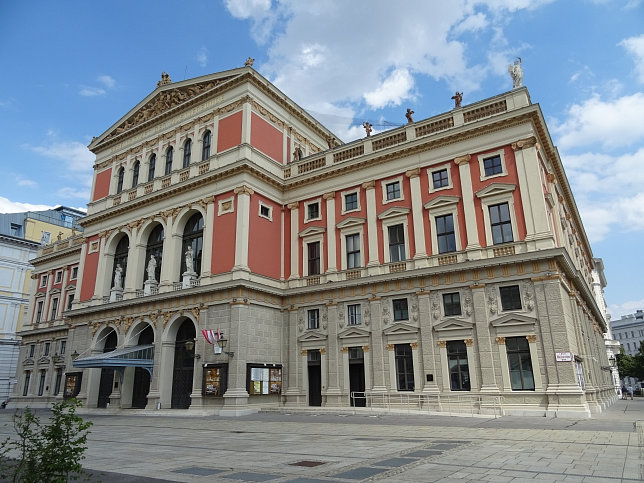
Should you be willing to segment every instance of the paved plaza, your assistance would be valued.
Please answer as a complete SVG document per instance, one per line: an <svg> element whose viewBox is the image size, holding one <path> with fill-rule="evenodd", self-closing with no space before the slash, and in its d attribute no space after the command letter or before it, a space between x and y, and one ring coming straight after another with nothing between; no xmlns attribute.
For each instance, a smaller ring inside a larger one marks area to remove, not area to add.
<svg viewBox="0 0 644 483"><path fill-rule="evenodd" d="M511 482L534 481L601 482L644 481L644 398L618 402L607 411L591 419L556 419L528 417L459 417L412 414L374 414L366 410L356 412L336 410L269 412L238 418L184 416L182 411L149 415L154 413L86 411L84 416L93 422L84 465L104 482L162 482L236 481L308 483L372 481L401 482L447 482L478 481ZM12 410L0 411L2 439L9 433Z"/></svg>

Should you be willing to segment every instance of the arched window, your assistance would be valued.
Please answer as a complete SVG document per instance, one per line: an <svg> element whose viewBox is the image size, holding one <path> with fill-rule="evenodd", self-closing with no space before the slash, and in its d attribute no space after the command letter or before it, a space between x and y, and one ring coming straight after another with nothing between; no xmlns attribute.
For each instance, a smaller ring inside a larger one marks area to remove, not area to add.
<svg viewBox="0 0 644 483"><path fill-rule="evenodd" d="M183 167L183 168L187 168L190 164L191 154L191 147L192 143L191 139L189 139L185 142L184 146Z"/></svg>
<svg viewBox="0 0 644 483"><path fill-rule="evenodd" d="M201 269L201 263L203 243L203 229L204 223L203 218L200 213L195 213L188 221L184 230L182 248L181 273L191 270L200 275ZM193 267L186 267L186 259L185 254L189 246L192 248L193 256Z"/></svg>
<svg viewBox="0 0 644 483"><path fill-rule="evenodd" d="M116 271L119 266L121 270L120 277L121 289L124 285L125 277L127 268L127 264L129 247L129 240L128 236L124 235L121 239L117 245L114 256L113 271L111 281L111 287L115 287L115 277Z"/></svg>
<svg viewBox="0 0 644 483"><path fill-rule="evenodd" d="M124 169L125 168L121 167L118 172L117 192L117 193L121 193L123 188L124 176Z"/></svg>
<svg viewBox="0 0 644 483"><path fill-rule="evenodd" d="M164 234L163 225L159 224L152 230L149 237L146 252L145 265L144 269L145 273L144 280L148 279L147 269L152 255L154 256L156 261L155 276L155 280L159 283L162 262Z"/></svg>
<svg viewBox="0 0 644 483"><path fill-rule="evenodd" d="M170 146L166 152L165 175L166 175L170 174L172 170L173 156L173 148L171 147Z"/></svg>
<svg viewBox="0 0 644 483"><path fill-rule="evenodd" d="M212 131L208 130L204 133L203 137L202 150L202 160L206 160L210 157L211 139L211 132Z"/></svg>
<svg viewBox="0 0 644 483"><path fill-rule="evenodd" d="M153 181L154 177L155 177L156 159L156 155L152 154L149 159L148 181L148 182Z"/></svg>
<svg viewBox="0 0 644 483"><path fill-rule="evenodd" d="M140 162L137 160L134 165L133 171L132 188L134 188L138 185L139 175L140 166Z"/></svg>

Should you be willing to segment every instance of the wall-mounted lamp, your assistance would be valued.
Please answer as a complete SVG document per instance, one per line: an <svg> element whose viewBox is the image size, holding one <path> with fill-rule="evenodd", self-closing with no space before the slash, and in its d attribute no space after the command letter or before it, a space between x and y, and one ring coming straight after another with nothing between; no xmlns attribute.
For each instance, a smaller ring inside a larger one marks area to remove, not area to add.
<svg viewBox="0 0 644 483"><path fill-rule="evenodd" d="M194 340L187 340L184 344L185 349L190 352L191 351L194 349L195 345Z"/></svg>
<svg viewBox="0 0 644 483"><path fill-rule="evenodd" d="M75 350L71 355L72 359L74 360L78 358L79 357L79 353Z"/></svg>
<svg viewBox="0 0 644 483"><path fill-rule="evenodd" d="M222 337L218 340L218 344L222 349L223 353L227 355L232 358L233 356L234 358L234 352L225 351L225 350L227 343L227 339L226 339L223 337Z"/></svg>

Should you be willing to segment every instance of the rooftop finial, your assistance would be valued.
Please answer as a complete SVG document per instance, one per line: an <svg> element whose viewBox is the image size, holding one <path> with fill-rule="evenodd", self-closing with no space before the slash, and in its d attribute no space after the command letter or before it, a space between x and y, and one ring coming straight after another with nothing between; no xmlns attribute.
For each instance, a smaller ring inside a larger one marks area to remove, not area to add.
<svg viewBox="0 0 644 483"><path fill-rule="evenodd" d="M157 83L157 87L158 87L172 83L170 76L164 70L161 75L161 80Z"/></svg>
<svg viewBox="0 0 644 483"><path fill-rule="evenodd" d="M246 60L244 65L247 67L252 67L254 63L255 59L254 59L249 56L247 60Z"/></svg>

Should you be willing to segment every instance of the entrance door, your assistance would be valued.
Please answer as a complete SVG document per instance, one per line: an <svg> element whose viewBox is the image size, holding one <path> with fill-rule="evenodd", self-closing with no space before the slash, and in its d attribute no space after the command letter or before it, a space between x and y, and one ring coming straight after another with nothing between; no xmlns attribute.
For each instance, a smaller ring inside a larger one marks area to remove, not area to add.
<svg viewBox="0 0 644 483"><path fill-rule="evenodd" d="M309 350L307 354L308 362L309 399L309 406L321 406L322 399L321 392L321 365L320 350Z"/></svg>
<svg viewBox="0 0 644 483"><path fill-rule="evenodd" d="M113 389L112 389L114 378L114 369L110 368L102 368L99 387L99 392L97 404L97 408L106 408L109 402L110 395ZM113 331L106 337L103 352L106 353L115 350L117 346L117 336L115 331Z"/></svg>
<svg viewBox="0 0 644 483"><path fill-rule="evenodd" d="M350 390L351 394L350 401L351 406L360 407L366 407L365 388L364 353L361 347L351 347L349 350L349 370Z"/></svg>
<svg viewBox="0 0 644 483"><path fill-rule="evenodd" d="M189 320L185 320L177 333L175 348L173 379L171 405L172 409L189 409L191 402L191 397L194 367L194 353L195 331L193 323Z"/></svg>
<svg viewBox="0 0 644 483"><path fill-rule="evenodd" d="M132 408L143 409L147 406L147 396L149 392L150 384L150 376L148 371L139 367L135 367L135 370L133 383L132 404Z"/></svg>

